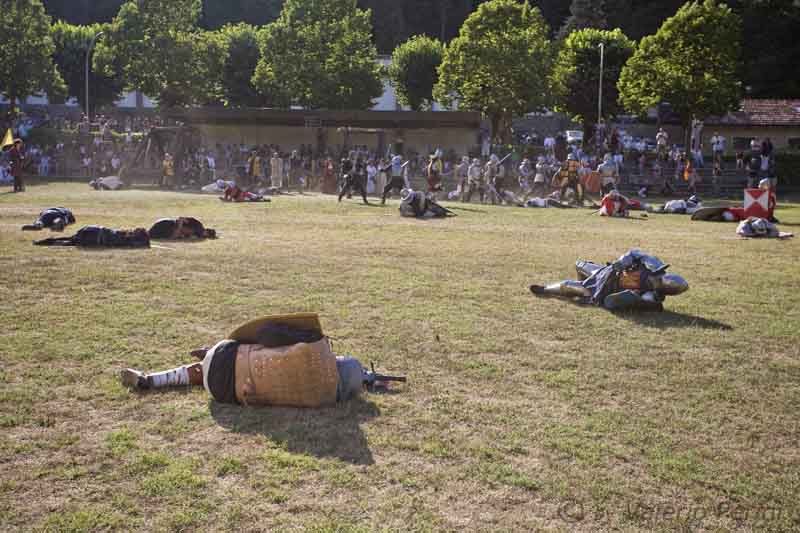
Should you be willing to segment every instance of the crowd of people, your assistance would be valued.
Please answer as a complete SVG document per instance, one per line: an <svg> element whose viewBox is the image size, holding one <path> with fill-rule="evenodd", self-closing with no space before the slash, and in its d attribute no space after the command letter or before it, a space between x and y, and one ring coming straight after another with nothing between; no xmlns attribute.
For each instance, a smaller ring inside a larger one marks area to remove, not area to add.
<svg viewBox="0 0 800 533"><path fill-rule="evenodd" d="M690 194L696 194L706 166L701 145L697 141L689 151L672 142L663 127L655 136L655 151L627 145L616 128L608 130L602 122L586 146L568 143L564 135L544 138L543 148L524 150L535 155L520 158L513 152L504 158L481 149L480 157L439 150L430 156L410 152L407 157L387 152L381 155L363 146L348 150L340 146L322 151L308 143L289 148L274 144L253 145L220 143L188 150L179 156L166 152L160 161L144 163L161 167L161 186L168 188L197 188L219 179L234 181L241 190L303 190L318 189L328 193L361 193L386 199L393 189L411 188L413 179L427 178L429 193L467 202L524 203L534 198L567 199L581 201L588 182L593 191L605 193L625 186L645 197L653 193L670 196L676 192L678 182L684 182ZM75 122L62 118L50 122L63 130L77 133L70 142L44 146L34 143L24 148L27 174L84 176L89 179L118 175L123 168L131 163L141 143L152 128L164 125L158 117L106 117L99 114L91 124L86 116ZM753 140L749 153L737 152L735 169L748 176L748 186L753 187L764 177L774 178L774 150L770 139ZM711 193L719 195L725 161L726 139L716 132L711 138ZM5 152L0 160L0 177L10 181L10 154Z"/></svg>

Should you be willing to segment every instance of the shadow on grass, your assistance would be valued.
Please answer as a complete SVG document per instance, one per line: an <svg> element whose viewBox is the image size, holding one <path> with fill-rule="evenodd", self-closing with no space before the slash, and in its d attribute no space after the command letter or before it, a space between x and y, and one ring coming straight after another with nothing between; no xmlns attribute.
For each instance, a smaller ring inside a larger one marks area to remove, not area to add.
<svg viewBox="0 0 800 533"><path fill-rule="evenodd" d="M453 211L462 211L476 213L480 213L485 214L489 212L481 209L479 209L463 207L452 206L452 207L447 208Z"/></svg>
<svg viewBox="0 0 800 533"><path fill-rule="evenodd" d="M707 319L693 315L678 313L666 310L662 312L622 311L612 312L612 314L620 318L631 321L643 326L661 329L684 328L699 328L703 329L728 331L733 330L733 326L714 320Z"/></svg>
<svg viewBox="0 0 800 533"><path fill-rule="evenodd" d="M320 458L332 457L355 464L366 465L375 464L360 423L365 422L379 415L379 410L375 404L363 399L357 399L329 408L312 409L277 407L246 407L219 403L213 400L209 402L209 410L214 420L222 427L236 433L262 435L284 446L288 452L307 454Z"/></svg>

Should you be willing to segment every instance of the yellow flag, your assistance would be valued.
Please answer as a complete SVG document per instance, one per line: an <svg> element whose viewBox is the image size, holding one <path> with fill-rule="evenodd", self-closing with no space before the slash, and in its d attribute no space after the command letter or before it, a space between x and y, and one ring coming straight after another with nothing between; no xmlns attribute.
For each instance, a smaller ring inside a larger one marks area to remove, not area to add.
<svg viewBox="0 0 800 533"><path fill-rule="evenodd" d="M13 146L13 139L12 130L8 129L4 137L3 136L2 144L0 144L0 149L4 149L8 146Z"/></svg>

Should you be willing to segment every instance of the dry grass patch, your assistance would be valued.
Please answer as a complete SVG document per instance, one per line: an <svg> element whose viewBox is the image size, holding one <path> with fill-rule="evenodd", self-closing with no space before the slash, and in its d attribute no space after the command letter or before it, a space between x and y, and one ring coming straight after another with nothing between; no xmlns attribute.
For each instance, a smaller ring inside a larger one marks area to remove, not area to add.
<svg viewBox="0 0 800 533"><path fill-rule="evenodd" d="M603 220L577 210L535 210L453 205L457 218L424 222L399 218L396 201L381 209L314 195L275 198L271 204L235 206L201 195L140 191L97 193L82 185L31 186L24 195L0 194L0 522L2 529L63 531L298 530L326 532L478 530L645 531L700 530L784 531L800 529L800 454L797 412L800 405L800 241L739 241L731 224L693 223L681 216L654 215L647 221ZM124 365L156 370L190 362L188 350L223 338L233 327L259 314L317 310L336 350L410 377L398 394L375 395L328 410L250 409L214 404L201 389L133 395L117 383L117 371ZM663 314L618 314L529 295L528 284L572 277L576 258L609 261L634 246L659 256L690 281L691 291L669 301ZM34 247L19 227L51 204L71 207L80 225L147 226L161 216L194 215L220 232L220 240L189 244L165 243L148 250L92 251ZM789 203L776 213L787 231L800 224L800 204Z"/></svg>

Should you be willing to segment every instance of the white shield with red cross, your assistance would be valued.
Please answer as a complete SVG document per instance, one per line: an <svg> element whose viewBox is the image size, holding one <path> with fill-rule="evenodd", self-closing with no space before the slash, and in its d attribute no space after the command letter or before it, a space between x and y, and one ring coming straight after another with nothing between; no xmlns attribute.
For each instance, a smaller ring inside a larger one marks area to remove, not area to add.
<svg viewBox="0 0 800 533"><path fill-rule="evenodd" d="M769 203L770 193L771 192L759 189L744 189L744 213L745 217L751 217L770 218L771 215Z"/></svg>

